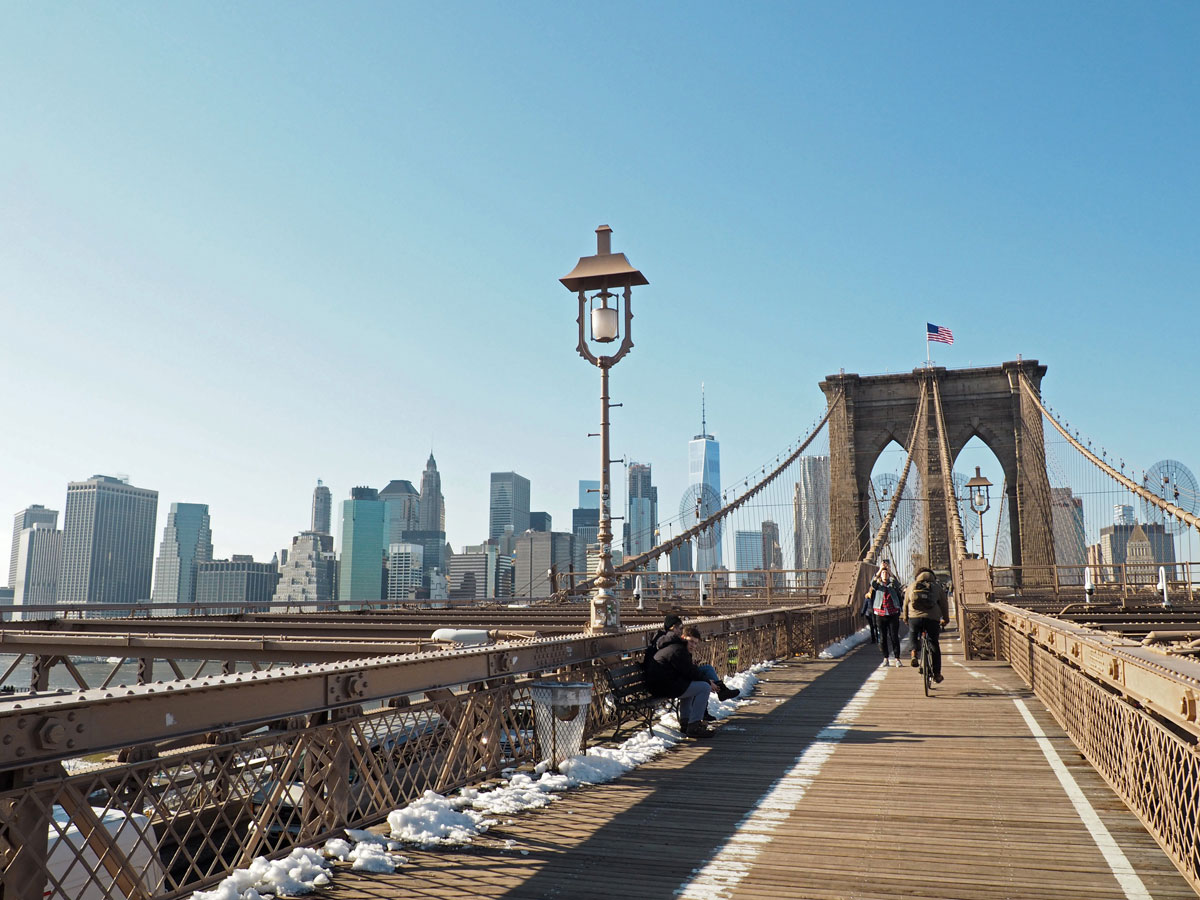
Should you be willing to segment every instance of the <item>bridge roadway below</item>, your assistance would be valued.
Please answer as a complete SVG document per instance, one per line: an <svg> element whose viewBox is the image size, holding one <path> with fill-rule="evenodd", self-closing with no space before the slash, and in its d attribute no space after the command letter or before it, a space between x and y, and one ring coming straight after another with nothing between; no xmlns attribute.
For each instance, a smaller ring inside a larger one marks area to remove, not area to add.
<svg viewBox="0 0 1200 900"><path fill-rule="evenodd" d="M1196 894L1133 815L1087 763L1052 718L1005 663L965 662L951 634L945 660L945 681L926 699L915 668L882 669L877 649L868 643L841 661L789 660L766 672L754 696L707 741L688 741L612 783L569 791L548 807L506 819L464 849L403 851L409 862L391 876L338 871L326 900L393 900L397 898L598 898L855 898L861 900L907 897L971 900L1033 899L1196 898ZM1042 747L1051 748L1087 806L1072 801ZM1021 708L1022 704L1046 739L1036 737Z"/></svg>

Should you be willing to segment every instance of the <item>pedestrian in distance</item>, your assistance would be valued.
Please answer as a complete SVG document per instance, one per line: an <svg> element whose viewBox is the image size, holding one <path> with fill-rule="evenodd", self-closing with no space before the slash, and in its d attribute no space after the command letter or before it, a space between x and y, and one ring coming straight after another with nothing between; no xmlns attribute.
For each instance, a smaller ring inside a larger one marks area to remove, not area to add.
<svg viewBox="0 0 1200 900"><path fill-rule="evenodd" d="M718 689L704 675L693 661L687 642L682 635L683 626L681 617L674 614L666 616L663 629L653 637L647 649L644 665L648 685L653 696L678 698L680 729L686 736L694 738L707 738L713 733L704 721L709 695Z"/></svg>
<svg viewBox="0 0 1200 900"><path fill-rule="evenodd" d="M902 584L892 571L890 561L884 559L870 585L868 596L872 602L872 611L877 624L880 644L884 666L900 667L900 651L899 628L904 596Z"/></svg>
<svg viewBox="0 0 1200 900"><path fill-rule="evenodd" d="M860 615L866 622L870 632L870 640L873 645L879 643L879 635L878 626L873 611L872 594L868 592L863 601L860 611Z"/></svg>
<svg viewBox="0 0 1200 900"><path fill-rule="evenodd" d="M939 640L940 632L949 622L949 607L946 589L930 568L925 567L920 569L905 591L902 618L909 626L912 643L911 665L916 668L919 664L918 655L919 635L925 633L931 646L933 670L933 680L938 683L943 681Z"/></svg>

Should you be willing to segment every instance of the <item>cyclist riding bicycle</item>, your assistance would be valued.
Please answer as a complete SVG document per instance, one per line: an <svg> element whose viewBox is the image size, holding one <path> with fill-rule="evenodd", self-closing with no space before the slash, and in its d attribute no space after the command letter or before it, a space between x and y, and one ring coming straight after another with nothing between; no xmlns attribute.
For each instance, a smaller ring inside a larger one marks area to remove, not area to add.
<svg viewBox="0 0 1200 900"><path fill-rule="evenodd" d="M919 664L918 658L919 638L921 633L926 633L931 646L933 665L933 680L938 683L943 681L939 640L940 629L949 623L949 608L946 590L930 568L922 567L905 590L902 618L909 626L912 643L911 665L916 668Z"/></svg>

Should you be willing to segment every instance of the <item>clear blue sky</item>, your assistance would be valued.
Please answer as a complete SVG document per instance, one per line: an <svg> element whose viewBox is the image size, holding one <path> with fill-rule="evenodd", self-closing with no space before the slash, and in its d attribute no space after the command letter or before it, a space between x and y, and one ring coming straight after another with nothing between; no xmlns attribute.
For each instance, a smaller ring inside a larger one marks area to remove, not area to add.
<svg viewBox="0 0 1200 900"><path fill-rule="evenodd" d="M1074 3L214 3L5 3L0 6L0 414L0 515L36 502L62 510L68 481L117 472L160 493L159 534L171 501L210 503L216 553L268 557L308 523L311 488L322 477L340 502L354 485L418 478L432 446L443 474L449 538L455 548L486 536L488 472L513 469L532 479L532 504L568 529L578 478L597 478L598 374L575 355L573 299L556 280L593 249L596 225L612 225L615 244L652 282L635 297L635 351L614 370L614 454L652 463L665 516L686 486L686 442L699 428L699 383L707 383L709 428L721 442L726 483L771 459L822 412L819 380L842 368L868 375L920 366L926 320L954 329L955 345L936 348L936 362L953 367L1035 357L1049 366L1043 395L1091 438L1139 468L1172 457L1200 471L1196 409L1200 267L1200 5L1191 2L1113 3Z"/></svg>

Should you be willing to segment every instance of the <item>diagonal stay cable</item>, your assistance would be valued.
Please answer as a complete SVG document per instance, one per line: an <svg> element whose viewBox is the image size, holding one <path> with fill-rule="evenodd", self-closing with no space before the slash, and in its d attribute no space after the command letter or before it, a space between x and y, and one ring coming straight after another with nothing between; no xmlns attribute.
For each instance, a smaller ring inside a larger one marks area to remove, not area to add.
<svg viewBox="0 0 1200 900"><path fill-rule="evenodd" d="M637 556L629 559L613 569L614 574L625 574L634 572L653 560L665 555L677 547L706 531L759 493L783 473L808 447L821 431L834 411L843 400L843 392L839 391L830 402L824 415L807 437L799 445L796 450L752 488L693 527ZM596 578L592 577L560 592L555 597L563 597L584 592L594 587Z"/></svg>
<svg viewBox="0 0 1200 900"><path fill-rule="evenodd" d="M953 484L952 468L937 375L931 372L928 377L932 390L938 434L938 449L942 479L942 484L948 520L950 525L956 559L966 558L966 548L964 532L958 510L958 505Z"/></svg>
<svg viewBox="0 0 1200 900"><path fill-rule="evenodd" d="M1144 500L1156 506L1168 514L1194 528L1200 529L1200 518L1175 505L1170 503L1117 471L1094 454L1070 434L1044 406L1039 395L1030 383L1027 375L1022 371L1020 382L1023 389L1042 414L1069 443L1092 463L1111 478Z"/></svg>
<svg viewBox="0 0 1200 900"><path fill-rule="evenodd" d="M927 385L923 382L921 386L921 393L909 436L907 457L887 512L883 517L879 528L863 560L866 564L873 564L887 537L894 520L897 509L905 488L917 443L916 438L920 430L926 427L927 407Z"/></svg>

